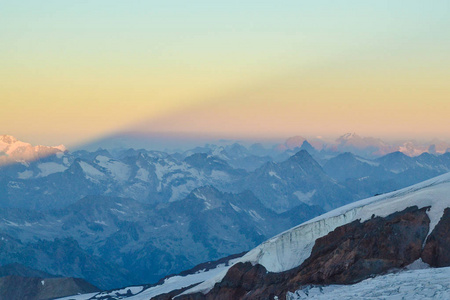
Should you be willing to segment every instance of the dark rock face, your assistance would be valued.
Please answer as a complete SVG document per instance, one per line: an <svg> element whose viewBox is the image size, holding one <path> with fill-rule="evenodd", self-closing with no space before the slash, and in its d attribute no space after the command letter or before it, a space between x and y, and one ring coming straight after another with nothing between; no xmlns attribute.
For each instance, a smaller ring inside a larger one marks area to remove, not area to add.
<svg viewBox="0 0 450 300"><path fill-rule="evenodd" d="M338 228L329 234L317 240L310 256L302 265L299 279L309 283L324 284L335 283L346 284L359 281L373 274L379 274L393 268L401 268L420 258L423 242L427 235L430 221L426 213L426 208L419 209L412 207L384 218L377 217L362 223L356 221Z"/></svg>
<svg viewBox="0 0 450 300"><path fill-rule="evenodd" d="M34 243L24 243L0 232L0 264L5 264L5 266L0 268L0 272L3 276L12 275L17 275L21 277L33 277L48 278L54 274L58 275L67 274L72 274L63 276L68 277L82 277L101 288L105 288L117 286L122 282L127 280L127 274L120 268L115 265L109 264L102 259L83 250L75 240L71 238L59 239L52 241L41 240ZM20 264L13 265L6 265L12 262ZM39 272L35 270L42 270L46 272Z"/></svg>
<svg viewBox="0 0 450 300"><path fill-rule="evenodd" d="M442 217L440 221L436 226L430 235L428 236L427 241L422 254L422 260L428 264L433 267L445 267L450 266L450 208L446 208Z"/></svg>
<svg viewBox="0 0 450 300"><path fill-rule="evenodd" d="M373 275L380 274L392 269L405 267L421 257L422 253L422 246L428 233L430 221L426 213L427 208L410 207L401 212L394 213L384 218L376 217L362 223L356 221L337 228L324 237L317 239L310 256L301 266L285 272L275 273L268 273L266 269L260 265L253 266L249 263L239 263L232 267L222 281L216 285L207 295L198 294L188 295L179 299L274 299L275 295L280 299L284 299L288 291L293 291L306 284L347 284L357 282ZM444 243L438 242L430 247L429 253L439 253L436 264L441 264L448 256ZM439 235L448 232L448 225L441 220L440 225L434 230L435 234L430 236L429 242L435 235L440 242Z"/></svg>
<svg viewBox="0 0 450 300"><path fill-rule="evenodd" d="M0 299L4 300L18 299L25 300L52 299L80 293L88 293L97 292L100 290L82 279L76 278L50 278L24 277L12 275L14 276L0 277Z"/></svg>
<svg viewBox="0 0 450 300"><path fill-rule="evenodd" d="M12 275L24 277L33 277L48 278L59 277L42 271L33 269L17 263L13 263L4 266L0 266L0 277L10 276Z"/></svg>

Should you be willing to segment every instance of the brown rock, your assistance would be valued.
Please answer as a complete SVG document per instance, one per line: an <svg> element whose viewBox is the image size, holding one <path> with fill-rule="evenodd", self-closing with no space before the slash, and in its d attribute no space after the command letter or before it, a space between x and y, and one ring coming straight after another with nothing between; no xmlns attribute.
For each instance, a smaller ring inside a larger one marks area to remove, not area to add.
<svg viewBox="0 0 450 300"><path fill-rule="evenodd" d="M428 264L433 267L445 267L450 266L450 208L446 208L442 217L432 232L428 237L422 255L422 260Z"/></svg>
<svg viewBox="0 0 450 300"><path fill-rule="evenodd" d="M384 218L377 217L362 223L355 221L340 227L327 235L316 240L311 256L301 265L299 275L302 282L321 284L337 283L342 284L354 283L374 274L380 274L393 268L401 268L420 258L423 243L427 235L430 221L426 213L426 207L419 210L416 206L400 212L395 213Z"/></svg>
<svg viewBox="0 0 450 300"><path fill-rule="evenodd" d="M377 274L383 273L391 269L404 267L421 257L423 243L427 235L430 221L426 213L427 208L410 207L401 212L394 213L384 218L379 217L373 218L363 223L356 221L337 228L324 237L317 239L310 256L301 266L285 272L275 273L268 273L264 267L260 265L253 266L249 263L239 263L230 268L224 279L205 295L199 294L188 295L177 299L276 299L285 299L287 291L293 291L306 284L328 284L332 283L347 284L356 282Z"/></svg>

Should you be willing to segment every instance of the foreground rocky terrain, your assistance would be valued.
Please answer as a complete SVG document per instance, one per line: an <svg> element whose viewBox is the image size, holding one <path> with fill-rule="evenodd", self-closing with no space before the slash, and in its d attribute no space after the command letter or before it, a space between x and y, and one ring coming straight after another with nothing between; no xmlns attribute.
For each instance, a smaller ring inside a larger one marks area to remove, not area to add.
<svg viewBox="0 0 450 300"><path fill-rule="evenodd" d="M100 290L99 289L82 279L78 278L65 278L56 276L40 271L28 268L19 264L12 264L0 267L0 299L5 300L10 300L19 299L23 300L50 299L75 294L83 294L97 292Z"/></svg>
<svg viewBox="0 0 450 300"><path fill-rule="evenodd" d="M337 209L295 227L263 243L240 258L229 260L226 264L194 274L169 278L157 286L144 289L129 299L171 299L177 295L176 299L285 299L303 299L309 292L313 293L317 292L316 286L331 290L327 286L337 284L347 284L357 293L356 288L361 287L363 283L354 284L375 276L394 272L400 275L386 275L386 279L416 277L411 269L428 269L419 271L433 274L432 268L443 268L450 267L450 241L448 234L450 227L450 174L446 174L419 184L391 193L359 201ZM397 287L389 294L400 296L410 293L410 289L392 282L385 282L386 287ZM442 286L437 286L426 295L445 295L446 291ZM412 293L412 299L420 299L421 293ZM389 292L387 291L373 290L373 295ZM444 270L435 274L448 273ZM365 295L369 295L366 289Z"/></svg>

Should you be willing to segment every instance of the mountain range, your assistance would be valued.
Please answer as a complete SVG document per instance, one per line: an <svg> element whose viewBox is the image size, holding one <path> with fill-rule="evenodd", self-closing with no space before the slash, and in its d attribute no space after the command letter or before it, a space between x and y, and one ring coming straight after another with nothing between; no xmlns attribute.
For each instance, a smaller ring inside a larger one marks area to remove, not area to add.
<svg viewBox="0 0 450 300"><path fill-rule="evenodd" d="M409 156L416 156L426 152L433 154L442 154L450 151L450 142L435 138L427 141L420 141L412 139L396 140L384 140L376 137L362 136L355 133L345 133L337 138L323 137L319 136L307 138L299 135L291 137L282 142L268 142L252 144L247 141L200 139L184 134L165 134L138 132L125 132L106 137L78 147L78 149L86 149L90 151L94 151L99 148L112 149L142 148L149 149L156 149L167 152L183 152L194 148L200 144L205 144L203 148L212 151L217 148L225 148L235 143L241 144L245 145L250 152L257 156L268 155L273 158L280 154L285 158L282 154L286 152L292 154L292 151L296 151L306 140L316 150L320 152L333 154L345 152L351 152L357 155L373 159L387 154L392 152L399 151Z"/></svg>
<svg viewBox="0 0 450 300"><path fill-rule="evenodd" d="M450 240L447 233L450 228L450 201L447 196L450 191L450 172L429 180L388 194L377 196L352 203L307 221L268 240L241 256L228 258L221 264L213 264L211 268L188 272L167 278L156 285L141 287L137 293L130 293L129 298L134 300L153 299L236 299L325 299L366 295L370 297L392 298L424 299L428 297L443 299L450 297L450 283L447 278L450 273ZM105 299L114 299L115 290L97 295ZM76 299L101 299L94 296ZM346 285L343 289L335 284Z"/></svg>
<svg viewBox="0 0 450 300"><path fill-rule="evenodd" d="M424 153L413 158L397 151L372 160L349 152L342 153L316 149L307 140L296 139L291 144L293 148L273 155L262 146L247 147L237 143L221 146L208 145L174 153L141 149L61 151L29 161L22 161L0 166L0 233L3 238L1 265L15 263L61 276L83 278L102 289L107 289L134 284L151 284L170 274L175 274L201 263L249 250L270 237L323 213L366 197L391 192L450 171L450 153L438 154Z"/></svg>

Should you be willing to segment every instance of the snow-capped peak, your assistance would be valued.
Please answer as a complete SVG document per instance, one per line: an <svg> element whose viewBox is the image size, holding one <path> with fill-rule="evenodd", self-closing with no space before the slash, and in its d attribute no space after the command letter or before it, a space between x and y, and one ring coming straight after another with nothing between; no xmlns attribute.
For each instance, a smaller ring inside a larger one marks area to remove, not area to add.
<svg viewBox="0 0 450 300"><path fill-rule="evenodd" d="M64 152L68 150L63 144L61 144L59 145L52 148L54 148L60 150L62 152Z"/></svg>
<svg viewBox="0 0 450 300"><path fill-rule="evenodd" d="M30 143L23 142L14 137L10 135L0 135L0 152L4 154L1 157L0 164L11 163L21 161L31 161L54 154L67 151L66 147L63 145L61 145L54 147L38 145L33 147Z"/></svg>
<svg viewBox="0 0 450 300"><path fill-rule="evenodd" d="M12 144L18 141L16 138L10 135L6 135L7 134L3 135L0 135L0 142L2 142L6 144Z"/></svg>
<svg viewBox="0 0 450 300"><path fill-rule="evenodd" d="M359 136L354 132L352 133L347 133L340 137L339 139L344 140L349 140L355 138L359 138Z"/></svg>

